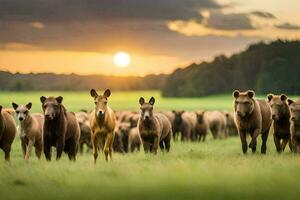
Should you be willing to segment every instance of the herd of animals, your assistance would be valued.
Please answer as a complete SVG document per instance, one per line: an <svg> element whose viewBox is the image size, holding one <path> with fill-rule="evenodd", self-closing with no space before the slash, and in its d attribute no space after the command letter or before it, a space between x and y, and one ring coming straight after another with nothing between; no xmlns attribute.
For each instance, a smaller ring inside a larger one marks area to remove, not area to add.
<svg viewBox="0 0 300 200"><path fill-rule="evenodd" d="M33 147L36 155L40 159L43 152L47 161L51 161L51 147L56 148L56 159L59 160L63 152L67 154L70 160L75 161L77 152L92 151L95 164L100 150L104 153L106 161L112 158L112 152L127 153L137 151L142 147L146 153L157 153L158 149L168 152L171 146L171 140L191 141L198 142L205 141L207 134L211 132L213 139L226 138L230 136L240 136L243 153L247 153L249 147L255 154L257 143L257 138L260 134L262 139L261 153L266 154L268 136L272 125L274 130L273 137L277 152L283 152L287 144L292 152L300 153L300 100L295 102L283 94L279 95L269 94L266 100L259 100L255 98L255 92L251 90L241 92L237 90L233 92L233 112L209 111L186 112L182 111L171 111L159 112L154 109L155 100L152 96L148 102L142 96L139 100L140 112L114 111L108 106L108 100L111 94L109 88L102 94L98 94L93 88L90 93L95 105L93 112L82 111L77 113L68 112L63 104L63 97L40 97L43 114L35 113L30 113L32 102L25 105L12 104L12 109L0 107L0 147L4 152L5 160L10 161L11 146L16 135L17 129L14 116L20 121L20 131L21 147L25 161L29 159ZM251 141L247 144L247 132L251 137Z"/></svg>

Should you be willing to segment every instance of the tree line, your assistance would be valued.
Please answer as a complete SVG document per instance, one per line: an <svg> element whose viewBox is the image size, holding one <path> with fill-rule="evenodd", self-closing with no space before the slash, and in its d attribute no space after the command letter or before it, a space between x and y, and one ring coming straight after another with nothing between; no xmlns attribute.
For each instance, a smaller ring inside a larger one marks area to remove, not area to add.
<svg viewBox="0 0 300 200"><path fill-rule="evenodd" d="M253 89L258 93L263 94L271 92L276 93L286 93L290 95L300 94L300 41L287 41L277 40L268 44L263 42L251 45L244 51L229 57L222 55L217 57L211 62L203 62L199 64L193 64L183 69L177 69L172 74L167 77L165 84L162 90L163 95L168 97L203 96L224 93L231 93L234 89L244 90Z"/></svg>

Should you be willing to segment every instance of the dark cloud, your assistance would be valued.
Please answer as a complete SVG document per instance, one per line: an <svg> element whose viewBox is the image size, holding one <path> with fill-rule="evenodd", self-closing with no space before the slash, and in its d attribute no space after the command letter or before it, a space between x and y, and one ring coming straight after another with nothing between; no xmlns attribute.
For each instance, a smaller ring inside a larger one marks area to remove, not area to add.
<svg viewBox="0 0 300 200"><path fill-rule="evenodd" d="M267 12L259 11L254 11L249 14L251 14L262 18L271 19L276 19L276 16L271 13Z"/></svg>
<svg viewBox="0 0 300 200"><path fill-rule="evenodd" d="M277 25L275 27L280 29L293 30L300 30L300 26L288 23L285 23Z"/></svg>
<svg viewBox="0 0 300 200"><path fill-rule="evenodd" d="M207 22L206 26L211 28L225 30L250 30L255 28L251 23L251 21L247 13L239 13L225 14L221 12L212 12L208 19L207 18Z"/></svg>
<svg viewBox="0 0 300 200"><path fill-rule="evenodd" d="M42 0L44 1L36 0L0 0L0 19L4 20L31 21L57 22L79 20L97 20L117 18L120 19L130 19L134 18L143 19L171 20L180 19L184 20L202 17L199 14L199 10L204 9L213 9L221 8L221 6L213 0Z"/></svg>

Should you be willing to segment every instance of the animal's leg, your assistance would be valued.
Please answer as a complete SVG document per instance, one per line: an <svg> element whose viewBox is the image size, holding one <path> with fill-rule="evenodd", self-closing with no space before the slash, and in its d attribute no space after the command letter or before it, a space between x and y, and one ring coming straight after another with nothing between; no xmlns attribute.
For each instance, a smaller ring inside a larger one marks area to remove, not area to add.
<svg viewBox="0 0 300 200"><path fill-rule="evenodd" d="M104 149L103 148L105 156L106 161L108 161L108 159L109 153L112 160L110 149L113 142L113 133L109 133L109 135L108 133L105 140Z"/></svg>
<svg viewBox="0 0 300 200"><path fill-rule="evenodd" d="M281 143L281 147L282 153L284 151L287 143L288 143L289 139L289 137L287 138L283 138Z"/></svg>
<svg viewBox="0 0 300 200"><path fill-rule="evenodd" d="M274 133L273 136L275 146L278 153L282 152L281 151L280 138L276 135L278 134Z"/></svg>
<svg viewBox="0 0 300 200"><path fill-rule="evenodd" d="M259 128L255 129L251 134L251 138L252 136L251 142L249 144L249 148L251 148L253 153L254 153L256 152L257 138L261 131L261 129L257 129Z"/></svg>
<svg viewBox="0 0 300 200"><path fill-rule="evenodd" d="M63 137L62 137L60 138L59 138L56 144L56 149L57 153L56 156L56 160L59 160L61 157L63 150L64 150L65 142Z"/></svg>
<svg viewBox="0 0 300 200"><path fill-rule="evenodd" d="M42 151L42 144L37 144L35 147L35 153L38 159L42 158L41 157Z"/></svg>
<svg viewBox="0 0 300 200"><path fill-rule="evenodd" d="M48 144L44 144L44 153L47 161L51 161L51 146Z"/></svg>
<svg viewBox="0 0 300 200"><path fill-rule="evenodd" d="M26 151L27 147L26 146L26 142L23 140L25 139L21 139L21 144L23 156L24 159L26 155Z"/></svg>
<svg viewBox="0 0 300 200"><path fill-rule="evenodd" d="M96 165L96 161L98 156L98 140L97 136L93 133L92 134L92 140L93 152L94 162Z"/></svg>
<svg viewBox="0 0 300 200"><path fill-rule="evenodd" d="M10 157L11 145L9 144L7 144L3 146L3 150L5 154L5 161L10 161Z"/></svg>
<svg viewBox="0 0 300 200"><path fill-rule="evenodd" d="M28 143L27 152L26 150L25 160L28 160L30 155L31 155L32 148L33 144L34 141L33 141L29 139Z"/></svg>
<svg viewBox="0 0 300 200"><path fill-rule="evenodd" d="M68 156L71 161L76 161L77 148L77 144L76 139L71 139L68 141L69 145L68 143L69 147L68 152Z"/></svg>
<svg viewBox="0 0 300 200"><path fill-rule="evenodd" d="M241 142L242 144L242 149L244 154L248 153L247 152L248 145L247 144L246 136L246 132L242 131L238 131L241 133L239 133Z"/></svg>
<svg viewBox="0 0 300 200"><path fill-rule="evenodd" d="M266 146L269 133L269 130L268 130L264 133L263 133L261 137L262 139L261 152L262 154L266 154L266 152L267 146Z"/></svg>
<svg viewBox="0 0 300 200"><path fill-rule="evenodd" d="M164 151L164 145L163 141L160 141L159 144L161 150Z"/></svg>

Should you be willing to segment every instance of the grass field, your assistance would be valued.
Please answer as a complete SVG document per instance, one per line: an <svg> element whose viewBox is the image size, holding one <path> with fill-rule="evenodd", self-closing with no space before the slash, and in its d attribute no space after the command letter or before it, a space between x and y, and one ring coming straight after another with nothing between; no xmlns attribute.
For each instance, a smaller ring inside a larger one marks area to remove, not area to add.
<svg viewBox="0 0 300 200"><path fill-rule="evenodd" d="M3 159L4 153L0 152L0 199L73 199L175 199L299 199L300 195L299 185L300 175L300 156L291 154L287 148L285 153L278 155L275 150L271 134L268 141L267 155L254 154L242 155L239 138L231 138L224 140L212 140L210 136L206 143L172 143L171 152L167 154L159 152L156 156L146 155L142 152L127 155L115 154L113 162L106 163L102 155L95 166L90 152L79 156L76 163L69 162L65 155L60 161L47 162L43 158L40 162L33 155L27 163L22 159L19 138L14 143L10 163L5 163ZM194 110L199 109L209 109L231 110L232 100L230 95L224 95L204 98L182 99L165 99L160 97L157 91L148 92L117 92L112 94L110 105L115 110L138 110L138 99L141 95L148 98L152 95L157 98L157 109L163 110L176 109ZM64 103L70 111L77 111L82 108L91 109L93 105L88 93L84 92L72 93L65 92L1 93L0 95L0 103L5 106L10 106L11 100L20 103L33 102L35 111L40 111L39 96L44 95L61 95L65 98Z"/></svg>

